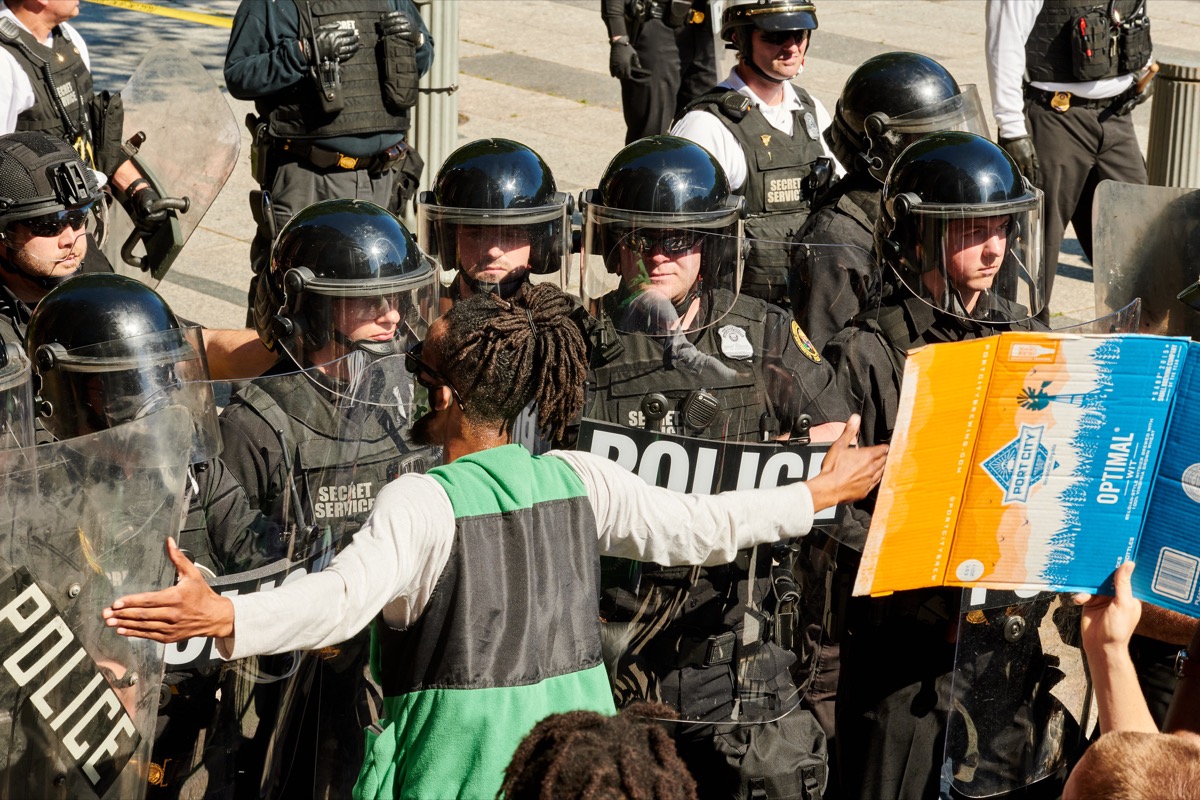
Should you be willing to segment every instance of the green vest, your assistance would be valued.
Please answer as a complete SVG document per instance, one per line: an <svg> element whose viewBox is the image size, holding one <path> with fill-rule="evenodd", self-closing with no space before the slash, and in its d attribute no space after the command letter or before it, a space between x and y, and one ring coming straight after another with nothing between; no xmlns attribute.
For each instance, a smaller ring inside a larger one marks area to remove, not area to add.
<svg viewBox="0 0 1200 800"><path fill-rule="evenodd" d="M497 795L505 769L522 738L545 716L578 709L613 714L613 700L602 661L596 600L599 591L595 517L581 481L565 462L553 457L533 457L519 445L509 445L466 456L429 472L449 496L457 524L448 562L420 619L403 631L390 628L380 617L373 628L372 666L385 694L385 718L367 732L367 755L355 789L355 798L490 798Z"/></svg>

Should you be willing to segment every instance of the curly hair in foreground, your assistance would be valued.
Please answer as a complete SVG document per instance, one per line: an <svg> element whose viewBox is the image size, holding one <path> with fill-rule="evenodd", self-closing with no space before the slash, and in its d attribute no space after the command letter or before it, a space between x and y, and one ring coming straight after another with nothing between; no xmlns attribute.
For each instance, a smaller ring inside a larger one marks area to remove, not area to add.
<svg viewBox="0 0 1200 800"><path fill-rule="evenodd" d="M577 711L549 716L542 720L519 745L507 770L498 798L510 800L695 800L696 784L676 751L673 740L663 726L648 718L674 718L673 709L658 703L633 703L615 716L606 716L590 711Z"/></svg>
<svg viewBox="0 0 1200 800"><path fill-rule="evenodd" d="M446 313L446 336L441 345L443 372L461 395L465 417L473 423L511 423L532 399L537 401L541 432L554 442L562 440L568 427L582 412L585 381L588 369L586 344L580 326L571 315L575 308L568 295L550 284L528 285L508 300L493 294L477 294L456 304Z"/></svg>

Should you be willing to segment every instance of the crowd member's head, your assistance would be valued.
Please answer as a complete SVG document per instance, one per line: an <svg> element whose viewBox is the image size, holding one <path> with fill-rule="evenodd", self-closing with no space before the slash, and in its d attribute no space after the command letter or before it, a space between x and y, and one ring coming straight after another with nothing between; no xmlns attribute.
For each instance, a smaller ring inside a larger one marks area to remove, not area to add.
<svg viewBox="0 0 1200 800"><path fill-rule="evenodd" d="M15 16L29 27L29 22L34 20L47 28L52 28L79 15L80 11L80 0L4 0L5 4L11 9Z"/></svg>
<svg viewBox="0 0 1200 800"><path fill-rule="evenodd" d="M884 184L874 238L877 255L907 290L938 310L965 320L992 322L1016 322L1035 317L1046 301L1046 277L1041 258L1041 221L1042 193L1030 185L1007 153L989 140L971 133L945 132L927 136L907 148L895 161Z"/></svg>
<svg viewBox="0 0 1200 800"><path fill-rule="evenodd" d="M573 305L569 297L553 285L529 285L507 300L495 294L478 294L456 304L432 325L422 345L410 352L408 370L429 390L431 411L414 424L413 438L422 443L441 444L464 429L495 433L506 430L531 400L537 403L540 426L548 439L559 442L583 409L583 387L588 368L586 344L579 326L572 316Z"/></svg>
<svg viewBox="0 0 1200 800"><path fill-rule="evenodd" d="M622 332L655 332L659 324L647 318L646 310L665 303L688 328L714 324L728 311L736 298L741 276L742 198L731 193L722 167L703 147L683 138L656 135L632 143L619 152L607 167L597 189L587 191L584 201L584 249L581 279L582 296L592 310L604 310Z"/></svg>
<svg viewBox="0 0 1200 800"><path fill-rule="evenodd" d="M102 192L96 174L85 165L71 147L60 139L38 132L17 132L0 137L0 281L23 302L34 304L48 291L79 271L88 247L86 232L98 219Z"/></svg>
<svg viewBox="0 0 1200 800"><path fill-rule="evenodd" d="M193 458L199 461L215 456L219 446L214 402L199 328L182 326L165 301L153 290L132 278L108 273L83 274L47 293L29 320L25 345L38 376L37 409L46 429L60 441L101 431L140 418L169 404L189 408L195 431Z"/></svg>
<svg viewBox="0 0 1200 800"><path fill-rule="evenodd" d="M570 250L571 196L558 191L550 169L537 153L523 144L505 139L484 139L462 146L445 160L434 181L432 191L422 192L418 205L420 242L439 267L440 280L452 302L484 290L509 297L535 274L562 285Z"/></svg>
<svg viewBox="0 0 1200 800"><path fill-rule="evenodd" d="M944 67L930 57L910 52L891 52L872 57L859 66L848 78L839 97L831 125L823 135L840 162L849 170L868 173L882 182L895 159L906 147L928 134L943 131L965 131L988 136L986 117L974 85L960 86Z"/></svg>
<svg viewBox="0 0 1200 800"><path fill-rule="evenodd" d="M674 717L673 710L661 704L636 702L613 717L589 711L577 711L549 716L536 725L518 747L506 772L500 795L507 800L583 800L594 798L609 800L688 800L696 797L696 784L677 752L672 738L660 724L648 719Z"/></svg>
<svg viewBox="0 0 1200 800"><path fill-rule="evenodd" d="M423 338L429 321L436 316L435 271L396 216L373 204L356 200L331 200L315 203L296 214L282 229L273 247L270 274L264 282L282 288L273 317L256 320L261 338L276 340L299 368L341 364L343 356L359 352L370 359L403 353L407 345Z"/></svg>
<svg viewBox="0 0 1200 800"><path fill-rule="evenodd" d="M778 84L793 78L802 71L812 31L818 27L815 4L808 2L795 2L788 0L731 0L724 9L721 20L721 37L729 47L736 50L739 63L767 82Z"/></svg>
<svg viewBox="0 0 1200 800"><path fill-rule="evenodd" d="M1124 731L1114 731L1103 735L1089 747L1070 775L1063 793L1063 800L1193 800L1200 796L1200 736L1193 733L1159 733Z"/></svg>

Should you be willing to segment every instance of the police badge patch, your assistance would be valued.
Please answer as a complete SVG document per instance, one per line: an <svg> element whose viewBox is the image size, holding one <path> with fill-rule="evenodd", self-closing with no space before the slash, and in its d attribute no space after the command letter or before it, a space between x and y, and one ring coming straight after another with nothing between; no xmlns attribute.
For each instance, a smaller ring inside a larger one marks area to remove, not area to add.
<svg viewBox="0 0 1200 800"><path fill-rule="evenodd" d="M804 114L804 121L807 133L812 141L817 141L819 137L819 130L814 115L810 112L806 111Z"/></svg>
<svg viewBox="0 0 1200 800"><path fill-rule="evenodd" d="M821 363L822 359L820 354L815 346L807 336L797 322L793 320L791 324L791 332L793 340L800 351L808 358L815 363Z"/></svg>
<svg viewBox="0 0 1200 800"><path fill-rule="evenodd" d="M725 325L718 330L721 351L726 357L737 360L747 360L753 357L754 352L753 345L749 342L745 329L732 325Z"/></svg>

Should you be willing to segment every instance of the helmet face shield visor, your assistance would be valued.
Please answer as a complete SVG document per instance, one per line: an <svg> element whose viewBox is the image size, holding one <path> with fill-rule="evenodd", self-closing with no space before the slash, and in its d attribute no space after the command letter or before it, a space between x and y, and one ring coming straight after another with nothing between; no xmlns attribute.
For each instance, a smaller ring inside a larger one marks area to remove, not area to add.
<svg viewBox="0 0 1200 800"><path fill-rule="evenodd" d="M923 107L902 115L892 116L878 112L867 117L864 124L868 144L867 157L870 173L882 182L886 179L889 168L903 150L916 141L931 133L947 131L963 131L990 138L986 115L975 85L963 85L959 94L932 105Z"/></svg>
<svg viewBox="0 0 1200 800"><path fill-rule="evenodd" d="M534 275L536 282L551 281L561 288L565 285L570 249L570 197L564 193L554 194L555 202L551 205L506 209L453 208L437 205L431 193L426 193L418 204L418 237L437 266L439 283L451 297L463 296L462 286L454 286L460 275L470 284L469 291L497 289L506 296Z"/></svg>
<svg viewBox="0 0 1200 800"><path fill-rule="evenodd" d="M206 461L219 454L221 441L200 327L184 327L68 350L57 344L42 345L36 352L41 380L40 399L46 403L45 427L59 439L69 439L107 429L142 418L164 407L184 407L192 420L192 462Z"/></svg>
<svg viewBox="0 0 1200 800"><path fill-rule="evenodd" d="M362 351L371 357L381 357L403 353L412 342L422 340L429 326L438 315L437 292L431 265L422 277L407 276L402 280L375 279L359 281L316 279L306 270L292 270L286 281L290 293L297 286L296 311L292 316L303 329L280 341L284 349L299 367L305 368L333 361L354 350Z"/></svg>
<svg viewBox="0 0 1200 800"><path fill-rule="evenodd" d="M1037 190L1027 198L1007 203L946 206L916 205L905 208L901 196L896 227L905 226L910 235L903 252L900 279L911 292L938 310L963 319L986 322L1019 322L1036 316L1046 304L1047 276L1042 260L1041 223L1042 194Z"/></svg>
<svg viewBox="0 0 1200 800"><path fill-rule="evenodd" d="M4 349L0 354L0 450L30 447L35 444L35 432L33 416L32 375L30 364L23 350L15 344L0 345Z"/></svg>
<svg viewBox="0 0 1200 800"><path fill-rule="evenodd" d="M729 206L710 213L655 213L627 211L588 203L585 208L580 287L581 299L593 315L607 314L619 332L666 336L714 325L730 310L737 296L741 281L743 232L739 206L732 201Z"/></svg>

